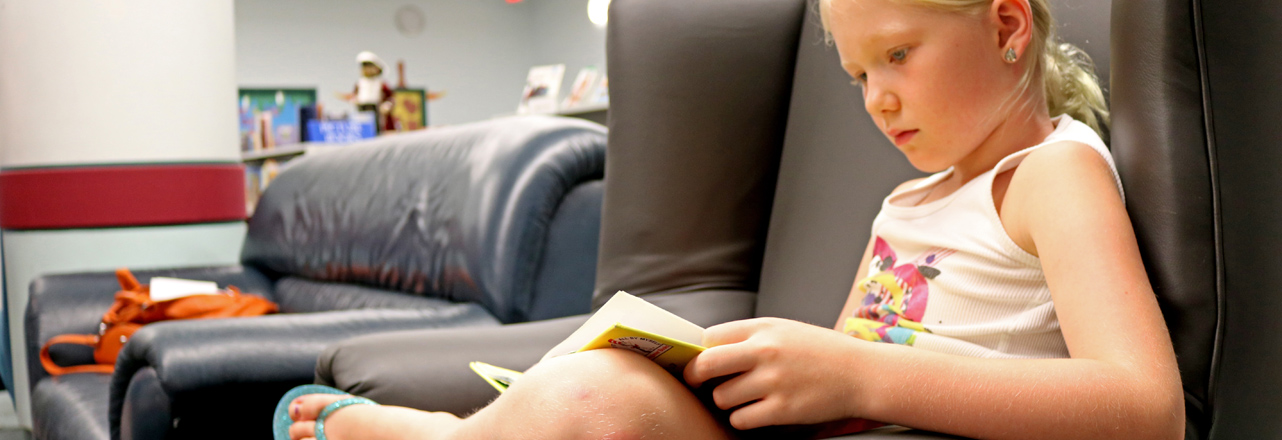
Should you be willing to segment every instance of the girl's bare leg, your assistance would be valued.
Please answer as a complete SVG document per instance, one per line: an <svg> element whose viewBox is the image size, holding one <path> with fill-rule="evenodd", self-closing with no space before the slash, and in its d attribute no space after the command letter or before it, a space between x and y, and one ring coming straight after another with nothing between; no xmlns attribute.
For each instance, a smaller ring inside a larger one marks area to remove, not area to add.
<svg viewBox="0 0 1282 440"><path fill-rule="evenodd" d="M684 385L656 364L636 354L621 350L605 349L551 359L534 367L494 402L468 418L460 419L444 413L430 413L394 407L351 406L333 414L327 421L327 436L333 440L366 439L463 439L518 438L595 439L730 438L726 431ZM321 407L337 398L323 395L305 396L300 420L313 420ZM295 423L296 438L310 437L311 422Z"/></svg>

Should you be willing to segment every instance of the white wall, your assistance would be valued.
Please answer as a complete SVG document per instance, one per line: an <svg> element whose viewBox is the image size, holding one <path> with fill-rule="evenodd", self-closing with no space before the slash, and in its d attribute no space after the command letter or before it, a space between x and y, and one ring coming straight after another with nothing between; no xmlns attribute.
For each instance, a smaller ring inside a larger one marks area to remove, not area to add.
<svg viewBox="0 0 1282 440"><path fill-rule="evenodd" d="M534 24L535 64L566 64L566 76L563 83L561 97L565 96L579 70L584 67L596 67L600 72L605 72L605 27L592 24L587 17L587 0L526 0L532 3L535 10L533 16Z"/></svg>
<svg viewBox="0 0 1282 440"><path fill-rule="evenodd" d="M232 3L228 0L188 2L157 0L84 2L75 0L46 0L38 1L0 1L0 167L191 161L235 162L238 158L235 100Z"/></svg>
<svg viewBox="0 0 1282 440"><path fill-rule="evenodd" d="M432 125L454 124L476 121L514 112L530 66L540 64L567 63L567 84L582 66L590 64L604 69L604 31L593 26L586 17L586 0L528 0L514 4L499 0L235 0L237 81L241 87L315 87L327 111L337 110L350 111L351 106L334 96L338 93L350 92L360 73L353 59L358 52L371 49L390 65L384 79L394 84L396 60L406 60L406 85L446 91L445 97L429 104L429 118ZM393 22L396 9L411 3L424 12L427 24L423 33L410 37L399 34Z"/></svg>

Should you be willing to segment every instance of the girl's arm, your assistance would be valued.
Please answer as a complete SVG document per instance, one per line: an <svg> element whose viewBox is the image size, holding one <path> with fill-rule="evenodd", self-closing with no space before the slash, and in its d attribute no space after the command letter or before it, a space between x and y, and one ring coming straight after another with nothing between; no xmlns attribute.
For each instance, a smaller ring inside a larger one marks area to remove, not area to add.
<svg viewBox="0 0 1282 440"><path fill-rule="evenodd" d="M866 342L798 323L770 319L737 322L710 328L704 339L710 347L687 370L686 378L693 386L713 377L742 373L714 390L714 400L725 409L745 404L731 415L731 424L741 429L774 424L813 423L847 417L857 417L977 438L1079 438L1170 439L1183 437L1184 409L1177 366L1167 330L1141 262L1131 225L1106 163L1087 146L1068 144L1044 147L1028 157L1014 173L1002 207L1002 221L1012 239L1041 259L1071 359L997 360L945 355L898 345Z"/></svg>

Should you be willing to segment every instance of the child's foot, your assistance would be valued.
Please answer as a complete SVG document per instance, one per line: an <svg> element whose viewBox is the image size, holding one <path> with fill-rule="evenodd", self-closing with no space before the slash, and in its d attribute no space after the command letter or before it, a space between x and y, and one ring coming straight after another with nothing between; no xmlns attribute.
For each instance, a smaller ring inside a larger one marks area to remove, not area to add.
<svg viewBox="0 0 1282 440"><path fill-rule="evenodd" d="M310 394L299 397L290 403L289 410L290 417L294 421L289 430L291 440L310 439L315 438L315 421L324 407L336 401L353 396L347 395L325 394ZM329 416L326 421L327 426L326 433L327 438L337 440L341 438L330 434L335 433L335 419L338 414L352 408L343 408L343 411L337 411Z"/></svg>
<svg viewBox="0 0 1282 440"><path fill-rule="evenodd" d="M374 439L379 438L449 439L461 424L461 419L447 412L425 412L397 406L350 405L332 413L325 419L325 435L328 440ZM289 413L294 422L289 430L291 440L315 439L315 420L323 409L331 403L353 396L330 394L307 394L296 399L290 404ZM379 435L386 432L391 435Z"/></svg>

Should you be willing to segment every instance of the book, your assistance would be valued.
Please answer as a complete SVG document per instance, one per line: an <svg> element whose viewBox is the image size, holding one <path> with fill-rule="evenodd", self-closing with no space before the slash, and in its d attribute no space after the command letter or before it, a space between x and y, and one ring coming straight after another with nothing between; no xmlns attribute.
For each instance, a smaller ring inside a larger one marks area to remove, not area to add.
<svg viewBox="0 0 1282 440"><path fill-rule="evenodd" d="M706 348L702 347L703 328L635 296L619 291L581 326L568 337L545 354L541 361L555 357L585 351L608 348L624 349L637 353L655 362L673 375L680 378L686 365ZM470 367L495 388L502 392L519 378L522 373L479 362L471 362Z"/></svg>
<svg viewBox="0 0 1282 440"><path fill-rule="evenodd" d="M570 92L562 102L560 108L561 110L572 109L587 104L587 100L595 85L598 74L597 70L593 67L585 67L579 71L571 87Z"/></svg>
<svg viewBox="0 0 1282 440"><path fill-rule="evenodd" d="M518 108L517 114L543 114L552 113L557 110L557 99L564 74L565 64L535 66L530 69Z"/></svg>

